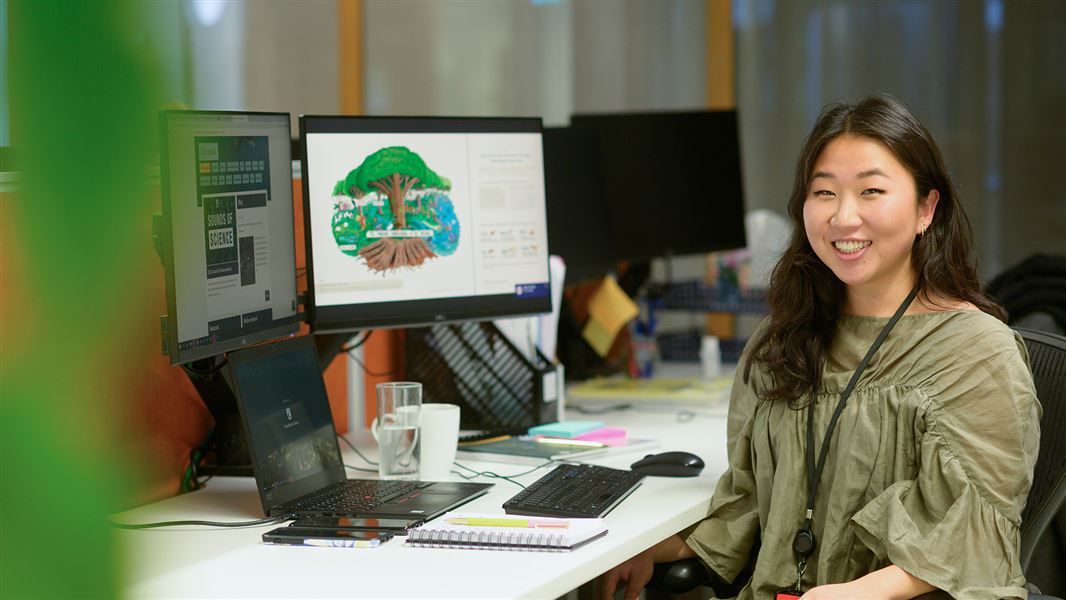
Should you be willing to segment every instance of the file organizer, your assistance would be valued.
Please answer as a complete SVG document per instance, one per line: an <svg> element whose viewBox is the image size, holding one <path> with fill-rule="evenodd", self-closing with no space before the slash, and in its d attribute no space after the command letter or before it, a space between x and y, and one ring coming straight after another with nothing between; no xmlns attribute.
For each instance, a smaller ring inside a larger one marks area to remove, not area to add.
<svg viewBox="0 0 1066 600"><path fill-rule="evenodd" d="M537 350L533 361L528 358L490 322L462 322L407 330L406 353L408 379L423 383L423 403L453 403L461 407L461 429L511 431L559 420L559 375L555 366Z"/></svg>

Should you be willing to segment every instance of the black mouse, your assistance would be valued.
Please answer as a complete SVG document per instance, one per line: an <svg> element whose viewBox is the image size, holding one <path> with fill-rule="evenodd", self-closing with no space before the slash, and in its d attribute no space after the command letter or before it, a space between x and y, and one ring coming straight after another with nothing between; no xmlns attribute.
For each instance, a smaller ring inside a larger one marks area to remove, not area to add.
<svg viewBox="0 0 1066 600"><path fill-rule="evenodd" d="M705 466L704 462L700 457L688 452L672 451L647 456L631 465L631 469L636 472L654 476L683 477L693 477L699 475Z"/></svg>

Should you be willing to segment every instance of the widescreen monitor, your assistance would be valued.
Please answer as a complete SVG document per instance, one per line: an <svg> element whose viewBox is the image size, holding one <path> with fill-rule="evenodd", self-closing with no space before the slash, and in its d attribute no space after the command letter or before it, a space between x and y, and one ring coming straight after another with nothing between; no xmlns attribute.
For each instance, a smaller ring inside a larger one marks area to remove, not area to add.
<svg viewBox="0 0 1066 600"><path fill-rule="evenodd" d="M550 312L549 273L541 122L540 118L428 118L301 116L300 122L305 238L307 242L308 312L314 332L334 332L368 328L402 327Z"/></svg>
<svg viewBox="0 0 1066 600"><path fill-rule="evenodd" d="M573 117L567 137L586 151L581 172L554 165L555 155L546 156L551 172L562 172L549 200L567 206L562 210L596 214L594 226L608 228L612 259L644 262L656 257L704 253L745 247L744 205L736 111L691 111L578 115ZM577 249L588 241L566 232L570 244ZM555 146L571 154L573 145ZM574 159L563 153L560 161ZM598 183L590 188L589 179Z"/></svg>
<svg viewBox="0 0 1066 600"><path fill-rule="evenodd" d="M188 111L164 111L160 113L160 165L163 217L160 238L165 269L168 314L163 320L164 353L168 353L172 364L187 363L298 331L295 263L294 218L289 114Z"/></svg>

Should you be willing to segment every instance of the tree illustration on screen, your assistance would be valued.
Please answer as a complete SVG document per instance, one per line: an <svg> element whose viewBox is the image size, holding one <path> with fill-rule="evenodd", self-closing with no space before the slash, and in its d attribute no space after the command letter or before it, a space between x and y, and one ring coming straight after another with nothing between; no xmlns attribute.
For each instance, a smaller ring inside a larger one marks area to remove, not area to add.
<svg viewBox="0 0 1066 600"><path fill-rule="evenodd" d="M453 253L458 245L459 222L447 193L451 188L450 181L431 170L419 155L405 147L394 146L381 149L366 157L362 163L334 186L333 234L341 251L364 260L370 270L383 272L403 267L417 267L428 259Z"/></svg>

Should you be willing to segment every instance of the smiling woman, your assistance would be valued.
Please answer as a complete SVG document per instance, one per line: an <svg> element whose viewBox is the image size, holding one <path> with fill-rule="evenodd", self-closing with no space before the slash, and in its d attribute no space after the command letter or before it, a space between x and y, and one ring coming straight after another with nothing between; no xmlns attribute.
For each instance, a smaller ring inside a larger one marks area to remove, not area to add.
<svg viewBox="0 0 1066 600"><path fill-rule="evenodd" d="M622 581L633 599L651 574L651 563L695 556L740 598L909 598L932 591L955 598L1022 598L1026 595L1019 557L1019 524L1038 450L1040 412L1022 340L1002 322L1003 310L980 292L971 254L970 228L936 146L926 130L896 98L879 94L852 105L831 105L822 114L801 151L789 205L795 233L772 275L768 298L770 313L747 347L732 388L728 429L729 469L720 477L707 517L690 532L675 535L610 571L603 579L605 597Z"/></svg>
<svg viewBox="0 0 1066 600"><path fill-rule="evenodd" d="M752 356L775 373L775 383L765 398L790 401L804 396L817 379L832 342L836 321L841 314L888 317L913 286L919 289L917 301L908 308L908 314L950 308L975 308L1005 321L1004 309L982 293L973 256L972 230L933 137L899 100L889 95L874 95L853 106L840 104L827 107L808 136L797 163L788 209L796 231L774 271L768 297L771 315L768 326L752 346Z"/></svg>
<svg viewBox="0 0 1066 600"><path fill-rule="evenodd" d="M847 288L843 312L847 314L875 316L892 314L894 299L903 297L915 285L916 275L910 258L915 237L923 232L934 215L939 193L935 189L919 199L913 176L883 143L867 137L844 135L828 143L817 160L803 207L803 220L808 241L818 257Z"/></svg>

